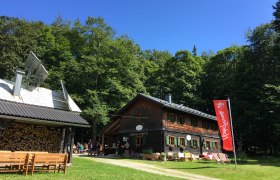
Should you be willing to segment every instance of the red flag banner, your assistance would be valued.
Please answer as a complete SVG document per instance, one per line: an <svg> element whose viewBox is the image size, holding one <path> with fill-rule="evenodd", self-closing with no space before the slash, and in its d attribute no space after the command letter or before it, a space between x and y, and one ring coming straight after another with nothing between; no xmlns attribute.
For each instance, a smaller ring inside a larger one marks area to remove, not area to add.
<svg viewBox="0 0 280 180"><path fill-rule="evenodd" d="M219 128L223 143L223 149L227 151L233 151L232 135L231 130L229 116L227 104L227 101L225 100L214 100L214 105Z"/></svg>

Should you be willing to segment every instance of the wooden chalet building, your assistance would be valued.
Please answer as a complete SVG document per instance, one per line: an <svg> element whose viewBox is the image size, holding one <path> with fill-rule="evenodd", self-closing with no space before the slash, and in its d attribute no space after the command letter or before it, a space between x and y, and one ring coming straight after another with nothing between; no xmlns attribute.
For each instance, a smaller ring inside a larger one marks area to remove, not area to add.
<svg viewBox="0 0 280 180"><path fill-rule="evenodd" d="M188 151L195 154L201 154L204 152L221 152L221 138L218 129L218 125L215 116L209 115L205 113L180 105L171 102L171 95L166 96L165 101L157 98L142 94L139 94L116 113L112 116L111 121L102 131L102 136L103 144L109 147L115 146L117 141L128 141L130 145L130 150L140 152L146 148L152 148L154 152L167 152L172 151L177 152L181 150Z"/></svg>
<svg viewBox="0 0 280 180"><path fill-rule="evenodd" d="M0 79L0 150L19 151L45 151L55 153L69 153L69 161L71 162L73 144L74 142L75 127L87 127L89 126L88 122L79 115L81 111L69 95L61 92L57 92L46 88L38 87L25 86L21 83L24 73L17 70L16 75L15 82Z"/></svg>

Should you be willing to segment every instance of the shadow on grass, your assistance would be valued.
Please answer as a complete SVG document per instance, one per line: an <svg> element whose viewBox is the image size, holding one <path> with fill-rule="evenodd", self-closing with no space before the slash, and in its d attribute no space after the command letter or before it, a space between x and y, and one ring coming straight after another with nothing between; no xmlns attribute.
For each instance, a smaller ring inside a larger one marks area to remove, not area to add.
<svg viewBox="0 0 280 180"><path fill-rule="evenodd" d="M122 156L115 155L109 156L111 155L104 156L102 155L92 156L85 154L81 154L79 155L78 156L78 157L82 157L93 158L97 158L112 159L132 159L128 157L120 157Z"/></svg>
<svg viewBox="0 0 280 180"><path fill-rule="evenodd" d="M217 168L219 167L208 166L204 166L202 167L192 167L188 168L190 167L178 168L167 168L170 169L209 169L213 168L211 169Z"/></svg>
<svg viewBox="0 0 280 180"><path fill-rule="evenodd" d="M269 166L280 167L280 161L279 157L258 157L254 158L251 158L244 162L245 161L238 161L237 159L237 164L240 165L254 165L265 166ZM234 163L234 160L231 161Z"/></svg>

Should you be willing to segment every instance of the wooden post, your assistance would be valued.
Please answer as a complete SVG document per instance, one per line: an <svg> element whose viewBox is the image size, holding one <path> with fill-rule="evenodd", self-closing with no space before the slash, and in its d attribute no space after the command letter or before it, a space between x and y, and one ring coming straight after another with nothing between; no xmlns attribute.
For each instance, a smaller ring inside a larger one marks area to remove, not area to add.
<svg viewBox="0 0 280 180"><path fill-rule="evenodd" d="M71 130L70 133L70 142L69 155L68 162L71 163L72 163L72 159L73 149L74 141L75 131L75 127L69 128Z"/></svg>
<svg viewBox="0 0 280 180"><path fill-rule="evenodd" d="M65 127L63 127L62 132L61 144L59 153L64 153L64 149L65 137Z"/></svg>
<svg viewBox="0 0 280 180"><path fill-rule="evenodd" d="M69 133L70 135L69 128L70 127L66 127L65 129L64 144L63 153L67 153L69 138Z"/></svg>

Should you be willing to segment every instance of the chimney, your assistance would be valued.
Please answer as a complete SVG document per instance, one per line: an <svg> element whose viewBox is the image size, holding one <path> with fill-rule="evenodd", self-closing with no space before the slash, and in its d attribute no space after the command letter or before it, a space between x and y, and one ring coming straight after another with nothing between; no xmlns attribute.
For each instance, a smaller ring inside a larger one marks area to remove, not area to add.
<svg viewBox="0 0 280 180"><path fill-rule="evenodd" d="M167 103L172 103L172 97L171 93L167 93L165 96L165 101L169 102Z"/></svg>
<svg viewBox="0 0 280 180"><path fill-rule="evenodd" d="M21 87L22 81L22 77L25 73L25 72L18 70L16 70L15 73L15 83L13 89L13 95L15 96L19 96L20 94Z"/></svg>

